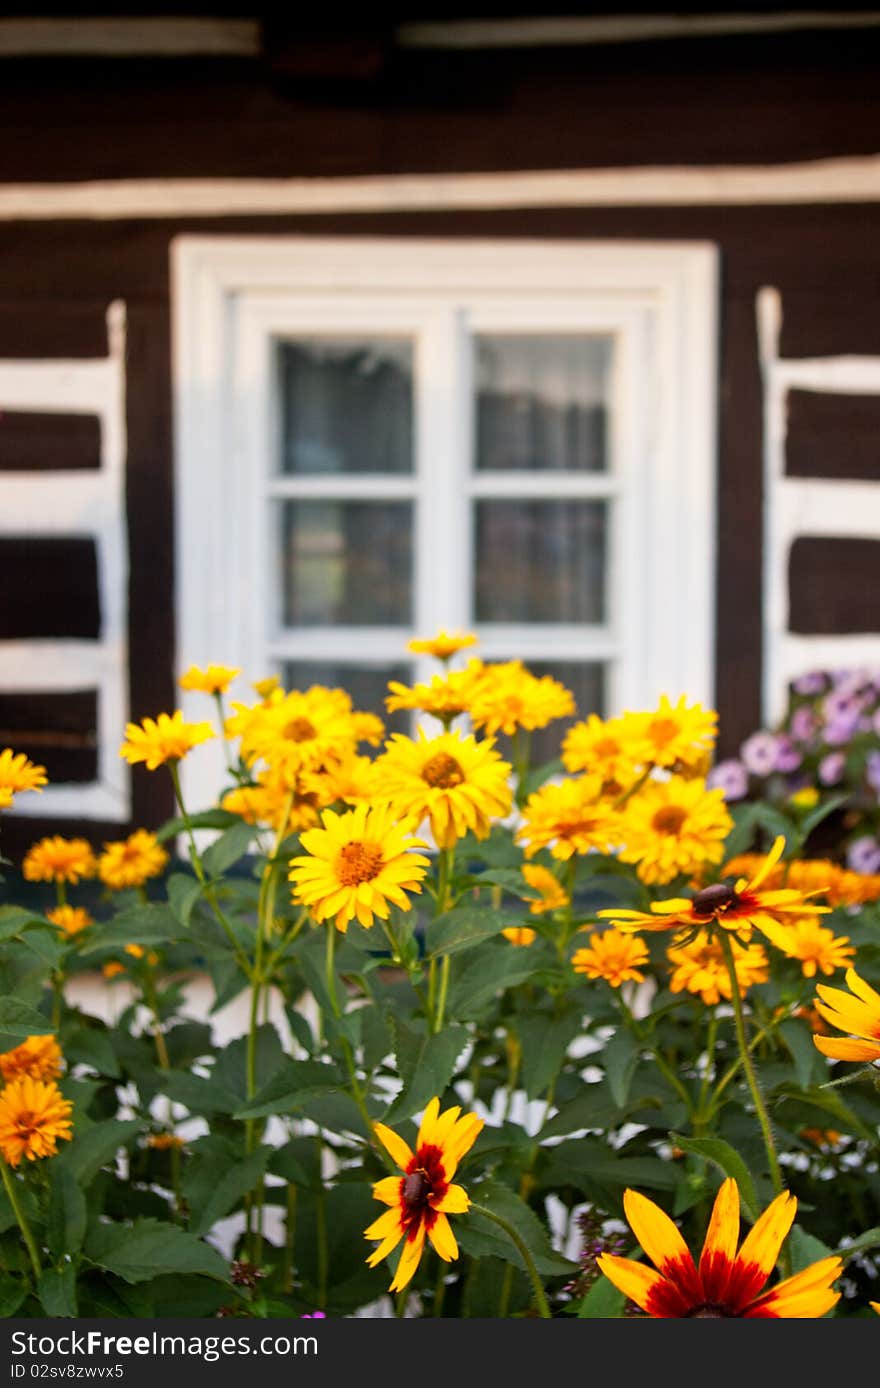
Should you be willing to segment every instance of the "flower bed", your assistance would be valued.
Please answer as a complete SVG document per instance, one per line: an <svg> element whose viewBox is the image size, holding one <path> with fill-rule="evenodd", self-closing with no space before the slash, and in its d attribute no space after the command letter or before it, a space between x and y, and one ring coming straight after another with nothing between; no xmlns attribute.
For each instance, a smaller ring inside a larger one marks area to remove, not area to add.
<svg viewBox="0 0 880 1388"><path fill-rule="evenodd" d="M442 633L422 644L441 664L430 684L390 687L388 710L414 709L434 720L415 737L391 736L341 690L288 691L260 680L249 702L229 697L239 670L192 668L181 680L216 716L193 724L179 710L129 725L121 753L143 775L171 775L179 805L174 821L96 850L85 838L53 836L33 844L20 868L32 902L0 907L0 1176L0 1303L6 1316L348 1316L365 1312L422 1316L870 1317L879 1305L872 1251L880 1245L877 1061L880 1057L880 879L805 853L841 800L787 793L734 804L728 766L712 767L718 718L685 698L603 721L593 714L565 730L558 762L531 765L531 735L576 714L570 693L551 677L462 655L474 639ZM178 764L222 736L229 779L215 807L184 805ZM242 995L249 1006L245 1034L224 1044L187 1007L187 982L197 973L210 977L216 1011ZM0 801L41 790L45 771L10 748L0 754ZM127 998L113 1022L73 1004L72 980L84 972Z"/></svg>

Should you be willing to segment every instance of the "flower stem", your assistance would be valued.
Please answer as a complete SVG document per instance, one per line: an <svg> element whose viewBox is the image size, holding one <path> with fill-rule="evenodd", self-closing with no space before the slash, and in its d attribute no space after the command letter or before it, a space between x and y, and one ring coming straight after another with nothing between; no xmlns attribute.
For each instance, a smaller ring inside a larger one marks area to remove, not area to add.
<svg viewBox="0 0 880 1388"><path fill-rule="evenodd" d="M747 1040L741 993L737 976L732 943L727 932L723 929L719 932L722 949L731 987L731 997L734 1013L736 1035L744 1070L763 1137L772 1181L777 1195L783 1191L783 1185L778 1158L769 1117L752 1060L751 1051Z"/></svg>
<svg viewBox="0 0 880 1388"><path fill-rule="evenodd" d="M8 1197L20 1229L30 1260L36 1281L40 1278L42 1271L39 1255L32 1233L18 1198L16 1187L16 1179L10 1171L5 1159L0 1156L0 1173Z"/></svg>
<svg viewBox="0 0 880 1388"><path fill-rule="evenodd" d="M551 1313L543 1287L533 1260L523 1240L510 1222L481 1204L472 1201L470 1206L471 1210L482 1215L501 1228L514 1245L522 1258L533 1289L535 1300L541 1318L552 1318Z"/></svg>

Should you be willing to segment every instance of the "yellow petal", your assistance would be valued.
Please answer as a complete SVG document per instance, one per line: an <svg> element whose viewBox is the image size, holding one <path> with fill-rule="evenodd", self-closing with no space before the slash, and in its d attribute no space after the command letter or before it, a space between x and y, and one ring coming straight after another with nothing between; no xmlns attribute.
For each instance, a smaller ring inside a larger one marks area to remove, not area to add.
<svg viewBox="0 0 880 1388"><path fill-rule="evenodd" d="M385 1125L376 1121L373 1125L375 1134L400 1168L405 1171L408 1165L413 1159L413 1153L405 1141Z"/></svg>
<svg viewBox="0 0 880 1388"><path fill-rule="evenodd" d="M389 1176L374 1183L372 1192L374 1197L388 1205L396 1205L400 1202L402 1178L394 1176Z"/></svg>
<svg viewBox="0 0 880 1388"><path fill-rule="evenodd" d="M403 1230L399 1228L394 1232L389 1234L383 1241L366 1260L367 1266L374 1267L383 1261L394 1249L400 1241L403 1236Z"/></svg>
<svg viewBox="0 0 880 1388"><path fill-rule="evenodd" d="M398 1209L390 1209L384 1211L364 1232L364 1236L369 1239L383 1239L395 1229L402 1233L401 1213Z"/></svg>
<svg viewBox="0 0 880 1388"><path fill-rule="evenodd" d="M759 1299L749 1310L764 1309L779 1317L790 1318L820 1318L839 1298L840 1294L831 1291L831 1283L840 1275L843 1265L840 1257L830 1256L817 1262L782 1282Z"/></svg>
<svg viewBox="0 0 880 1388"><path fill-rule="evenodd" d="M451 1213L463 1213L468 1211L470 1207L470 1199L463 1187L454 1184L449 1186L446 1192L440 1200L432 1203L432 1207L438 1212Z"/></svg>
<svg viewBox="0 0 880 1388"><path fill-rule="evenodd" d="M448 1137L444 1147L444 1166L448 1180L452 1174L448 1168L445 1160L448 1156L455 1166L470 1149L484 1127L484 1120L472 1113L466 1115L458 1121Z"/></svg>
<svg viewBox="0 0 880 1388"><path fill-rule="evenodd" d="M682 1259L692 1263L691 1256L680 1232L673 1222L658 1205L636 1191L628 1188L624 1194L624 1208L627 1219L638 1241L645 1253L662 1273L671 1265L679 1265Z"/></svg>
<svg viewBox="0 0 880 1388"><path fill-rule="evenodd" d="M442 1259L448 1262L458 1258L459 1252L456 1240L445 1214L439 1212L432 1226L428 1231L428 1236L435 1250Z"/></svg>
<svg viewBox="0 0 880 1388"><path fill-rule="evenodd" d="M615 1255L604 1253L597 1258L597 1264L601 1272L622 1292L642 1309L646 1309L651 1293L665 1281L661 1274L653 1269L633 1260Z"/></svg>
<svg viewBox="0 0 880 1388"><path fill-rule="evenodd" d="M435 1144L435 1127L439 1111L440 1098L436 1096L429 1101L424 1111L418 1134L416 1146L417 1150L426 1144Z"/></svg>
<svg viewBox="0 0 880 1388"><path fill-rule="evenodd" d="M758 889L780 859L785 847L785 837L781 835L776 837L769 853L760 868L748 884L748 890L753 891Z"/></svg>
<svg viewBox="0 0 880 1388"><path fill-rule="evenodd" d="M706 1298L710 1301L721 1301L735 1257L739 1234L739 1213L740 1205L738 1188L735 1180L728 1178L722 1184L716 1197L699 1264L700 1275L706 1285Z"/></svg>
<svg viewBox="0 0 880 1388"><path fill-rule="evenodd" d="M389 1290L393 1292L402 1290L408 1285L416 1271L422 1254L425 1238L424 1224L420 1224L414 1238L406 1240Z"/></svg>
<svg viewBox="0 0 880 1388"><path fill-rule="evenodd" d="M880 1021L880 995L863 979L857 973L854 969L849 968L845 976L847 985L856 996L860 998L877 1016Z"/></svg>
<svg viewBox="0 0 880 1388"><path fill-rule="evenodd" d="M796 1213L797 1199L789 1192L785 1191L775 1198L755 1223L744 1242L736 1261L736 1272L741 1276L744 1272L754 1288L752 1295L763 1285L775 1266L781 1246L791 1227Z"/></svg>
<svg viewBox="0 0 880 1388"><path fill-rule="evenodd" d="M832 1038L814 1034L813 1039L815 1046L824 1054L830 1058L848 1061L863 1061L870 1062L880 1059L880 1044L848 1038Z"/></svg>

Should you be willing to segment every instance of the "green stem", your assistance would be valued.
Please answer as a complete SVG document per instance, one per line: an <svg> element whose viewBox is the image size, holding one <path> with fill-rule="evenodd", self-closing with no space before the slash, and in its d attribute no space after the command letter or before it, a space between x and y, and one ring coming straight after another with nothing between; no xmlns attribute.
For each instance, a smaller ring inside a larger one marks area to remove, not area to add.
<svg viewBox="0 0 880 1388"><path fill-rule="evenodd" d="M513 1263L508 1263L503 1277L498 1309L498 1318L506 1318L508 1313L510 1298L513 1284L514 1268Z"/></svg>
<svg viewBox="0 0 880 1388"><path fill-rule="evenodd" d="M455 848L453 843L452 847L441 849L438 860L437 915L442 915L451 904L451 887L454 868ZM445 954L441 957L439 991L436 992L436 1002L431 1029L435 1035L442 1029L448 992L450 967L449 955ZM431 962L432 978L436 978L435 959Z"/></svg>
<svg viewBox="0 0 880 1388"><path fill-rule="evenodd" d="M544 1290L529 1250L515 1228L504 1218L482 1205L472 1201L470 1206L471 1210L482 1215L501 1228L514 1245L522 1258L533 1289L536 1305L541 1318L552 1318Z"/></svg>
<svg viewBox="0 0 880 1388"><path fill-rule="evenodd" d="M450 957L447 953L442 956L440 983L436 1015L433 1029L435 1034L441 1031L443 1025L448 991L450 972Z"/></svg>
<svg viewBox="0 0 880 1388"><path fill-rule="evenodd" d="M323 1188L317 1193L316 1200L317 1267L318 1293L318 1309L325 1310L327 1304L328 1248L326 1210L325 1196Z"/></svg>
<svg viewBox="0 0 880 1388"><path fill-rule="evenodd" d="M281 1292L290 1293L293 1289L293 1274L295 1238L297 1207L297 1187L292 1183L288 1183L286 1195L287 1213L285 1231L285 1243L282 1268L281 1283Z"/></svg>
<svg viewBox="0 0 880 1388"><path fill-rule="evenodd" d="M717 1037L718 1023L717 1012L713 1009L710 1019L706 1045L706 1068L701 1085L696 1114L693 1119L695 1128L702 1128L708 1120L707 1107L707 1101L710 1087L714 1073L714 1057Z"/></svg>
<svg viewBox="0 0 880 1388"><path fill-rule="evenodd" d="M5 1159L0 1156L0 1173L2 1177L4 1186L24 1240L36 1280L40 1278L42 1270L39 1256L35 1242L17 1195L16 1184L16 1179L10 1171Z"/></svg>
<svg viewBox="0 0 880 1388"><path fill-rule="evenodd" d="M358 1079L353 1050L347 1037L340 1032L339 1039L349 1077L352 1095L366 1129L369 1141L381 1158L389 1171L396 1172L397 1168L383 1147L375 1137L373 1121L366 1106L365 1096ZM326 925L327 937L325 963L325 982L334 1017L339 1023L343 1015L336 992L335 957L335 942L336 928L332 921Z"/></svg>
<svg viewBox="0 0 880 1388"><path fill-rule="evenodd" d="M718 932L731 987L731 997L734 1013L736 1035L744 1070L763 1137L772 1181L777 1195L782 1192L783 1186L777 1153L769 1117L752 1060L750 1048L747 1040L741 993L737 976L732 943L727 932L723 929Z"/></svg>

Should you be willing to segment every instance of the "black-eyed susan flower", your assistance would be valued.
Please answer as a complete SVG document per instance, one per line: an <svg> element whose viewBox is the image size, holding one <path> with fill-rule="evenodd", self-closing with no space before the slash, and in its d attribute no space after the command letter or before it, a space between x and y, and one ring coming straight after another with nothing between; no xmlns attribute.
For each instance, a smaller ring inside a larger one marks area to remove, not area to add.
<svg viewBox="0 0 880 1388"><path fill-rule="evenodd" d="M95 922L88 910L82 907L74 907L68 904L63 904L46 911L46 918L53 924L61 930L64 935L70 938L80 933Z"/></svg>
<svg viewBox="0 0 880 1388"><path fill-rule="evenodd" d="M6 1082L26 1077L33 1079L47 1081L56 1079L62 1072L62 1054L54 1035L48 1034L28 1036L25 1041L10 1051L0 1054L0 1072Z"/></svg>
<svg viewBox="0 0 880 1388"><path fill-rule="evenodd" d="M151 831L139 828L123 841L103 843L104 852L97 859L97 873L104 885L115 890L139 887L163 871L168 861L168 854Z"/></svg>
<svg viewBox="0 0 880 1388"><path fill-rule="evenodd" d="M22 863L22 873L28 881L42 881L77 884L81 879L93 878L96 872L96 859L92 848L88 841L79 837L67 839L57 834L40 840L29 849Z"/></svg>
<svg viewBox="0 0 880 1388"><path fill-rule="evenodd" d="M315 920L333 919L337 929L344 932L354 917L365 927L371 926L375 916L387 920L391 904L407 911L412 906L407 893L418 893L430 859L415 850L425 845L412 834L412 821L399 819L391 805L361 806L340 815L328 809L321 814L321 827L308 830L301 835L301 845L307 852L291 860L289 875L295 901L308 907Z"/></svg>
<svg viewBox="0 0 880 1388"><path fill-rule="evenodd" d="M33 763L22 753L16 753L10 748L5 748L0 754L0 792L12 794L28 791L40 791L47 783L48 778L45 767Z"/></svg>
<svg viewBox="0 0 880 1388"><path fill-rule="evenodd" d="M569 895L552 871L538 864L525 863L520 870L527 884L541 894L536 898L528 898L530 913L537 915L547 913L567 907L570 900Z"/></svg>
<svg viewBox="0 0 880 1388"><path fill-rule="evenodd" d="M407 649L414 654L426 654L445 661L455 654L476 644L477 640L476 635L460 631L448 632L441 628L433 638L413 638L407 642Z"/></svg>
<svg viewBox="0 0 880 1388"><path fill-rule="evenodd" d="M176 710L172 715L160 713L157 719L145 718L141 725L129 722L126 726L125 739L120 748L120 756L130 764L144 762L148 770L154 770L167 763L176 763L186 756L192 748L216 736L209 722L185 723L182 711Z"/></svg>
<svg viewBox="0 0 880 1388"><path fill-rule="evenodd" d="M624 1209L632 1231L654 1267L606 1252L600 1255L597 1262L603 1274L651 1318L822 1318L836 1303L841 1295L831 1287L843 1268L838 1256L824 1258L765 1292L761 1292L776 1263L779 1252L793 1222L798 1201L788 1192L782 1192L756 1221L737 1253L740 1222L737 1182L728 1177L718 1191L698 1266L674 1223L655 1203L630 1188L624 1193Z"/></svg>
<svg viewBox="0 0 880 1388"><path fill-rule="evenodd" d="M488 736L501 732L511 737L521 729L528 732L543 728L556 719L574 714L576 710L573 694L561 682L548 675L535 676L518 660L485 665L478 683L473 690L469 706L469 715L473 726Z"/></svg>
<svg viewBox="0 0 880 1388"><path fill-rule="evenodd" d="M769 940L787 956L800 961L803 977L811 978L820 972L830 977L837 969L850 967L855 957L855 949L849 942L849 937L835 935L834 931L821 925L813 917L804 917L783 925L764 925L764 933Z"/></svg>
<svg viewBox="0 0 880 1388"><path fill-rule="evenodd" d="M819 996L815 1004L820 1015L835 1028L851 1035L842 1037L813 1034L814 1045L825 1055L833 1059L871 1062L880 1060L880 996L852 967L846 971L845 980L850 993L820 983L815 987Z"/></svg>
<svg viewBox="0 0 880 1388"><path fill-rule="evenodd" d="M549 848L553 857L564 861L597 849L608 852L619 838L620 816L608 801L602 799L602 783L598 777L583 776L557 783L548 783L528 797L522 812L522 822L516 834L517 841L524 843L526 857L531 857L542 848Z"/></svg>
<svg viewBox="0 0 880 1388"><path fill-rule="evenodd" d="M63 1097L56 1083L23 1077L9 1082L0 1093L0 1152L9 1166L18 1167L23 1157L30 1161L56 1154L58 1140L69 1140L72 1135L72 1103Z"/></svg>
<svg viewBox="0 0 880 1388"><path fill-rule="evenodd" d="M732 994L732 986L723 948L717 939L702 932L689 943L671 947L667 950L667 957L672 969L670 992L675 993L686 991L699 996L705 1004L712 1006L724 999L730 1001ZM767 982L769 975L769 963L765 950L759 945L742 945L734 938L732 942L734 964L738 986L742 996L753 984Z"/></svg>
<svg viewBox="0 0 880 1388"><path fill-rule="evenodd" d="M414 1153L403 1139L382 1123L373 1124L375 1133L404 1175L386 1177L373 1185L373 1196L390 1207L365 1230L365 1238L382 1240L366 1261L371 1268L379 1264L404 1240L404 1246L389 1291L405 1289L419 1266L426 1236L442 1260L448 1262L458 1258L458 1246L447 1216L468 1211L471 1200L462 1186L451 1183L462 1158L468 1152L485 1124L474 1112L462 1116L458 1105L439 1113L440 1098L433 1097L424 1111Z"/></svg>
<svg viewBox="0 0 880 1388"><path fill-rule="evenodd" d="M649 781L625 803L621 818L622 847L619 853L620 861L635 864L638 877L647 884L665 884L682 874L701 875L709 865L719 864L723 856L723 843L733 826L721 789L707 790L703 778L686 779L673 774L667 781Z"/></svg>
<svg viewBox="0 0 880 1388"><path fill-rule="evenodd" d="M513 795L508 778L512 767L498 753L491 738L478 742L473 735L463 736L453 730L431 739L420 729L416 741L402 734L393 734L386 744L386 751L376 761L376 777L401 817L409 817L417 824L427 819L439 848L450 848L469 831L481 840L489 835L492 819L506 816L511 811Z"/></svg>
<svg viewBox="0 0 880 1388"><path fill-rule="evenodd" d="M217 664L209 664L205 669L192 665L179 679L179 685L184 691L200 692L212 695L223 694L227 692L232 682L242 671L237 667L228 667Z"/></svg>
<svg viewBox="0 0 880 1388"><path fill-rule="evenodd" d="M701 889L691 898L675 898L652 903L649 913L625 909L611 908L600 911L598 916L610 919L623 931L695 931L717 926L736 931L752 925L760 930L793 916L826 913L829 907L809 902L805 893L795 888L768 889L763 885L781 857L786 842L780 835L767 856L755 871L753 877L714 883Z"/></svg>
<svg viewBox="0 0 880 1388"><path fill-rule="evenodd" d="M639 969L649 961L649 953L645 942L638 937L612 929L591 934L589 946L577 949L570 960L575 973L583 974L592 979L603 979L616 989L627 981L644 982L644 975Z"/></svg>

